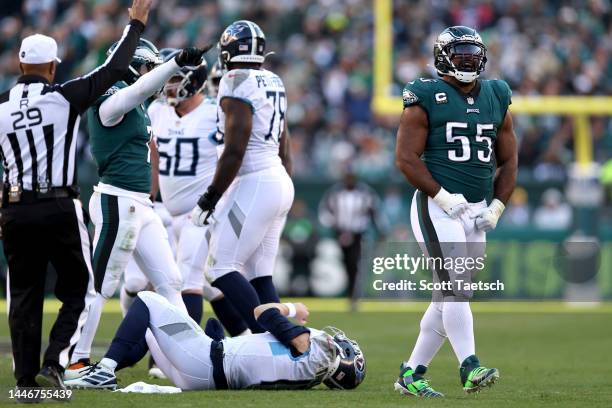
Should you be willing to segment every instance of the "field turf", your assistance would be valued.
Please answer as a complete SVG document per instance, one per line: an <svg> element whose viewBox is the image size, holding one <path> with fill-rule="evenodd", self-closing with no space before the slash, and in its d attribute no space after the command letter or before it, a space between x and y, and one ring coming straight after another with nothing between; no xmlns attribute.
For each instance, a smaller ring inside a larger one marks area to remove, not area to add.
<svg viewBox="0 0 612 408"><path fill-rule="evenodd" d="M311 325L318 328L328 325L335 325L360 342L367 361L367 378L360 388L353 391L330 391L322 386L310 391L235 391L187 392L176 395L141 395L114 393L107 391L76 391L71 407L110 407L114 408L136 406L159 407L215 407L406 407L411 406L436 407L612 407L610 348L612 344L612 304L573 308L560 303L502 303L473 305L478 356L485 365L499 368L502 378L494 387L476 395L464 395L459 384L457 362L448 342L431 364L428 376L436 389L446 394L446 398L437 400L420 400L399 396L392 388L401 361L407 358L417 335L420 317L427 303L387 303L365 302L360 313L349 313L344 301L315 299L304 301L311 306ZM0 406L8 406L8 388L14 385L11 369L10 344L6 315L1 314L0 322ZM118 302L110 301L104 314L95 344L96 359L102 354L120 320ZM154 382L146 377L146 362L141 362L138 366L118 372L119 383L124 386L139 380ZM45 334L49 328L57 303L48 300L45 311ZM0 301L0 309L5 310L5 304Z"/></svg>

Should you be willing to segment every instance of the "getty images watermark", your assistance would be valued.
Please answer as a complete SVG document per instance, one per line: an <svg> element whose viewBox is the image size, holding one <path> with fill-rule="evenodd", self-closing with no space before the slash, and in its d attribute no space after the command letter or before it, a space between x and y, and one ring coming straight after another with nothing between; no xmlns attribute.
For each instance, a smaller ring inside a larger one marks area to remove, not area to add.
<svg viewBox="0 0 612 408"><path fill-rule="evenodd" d="M372 281L372 289L377 292L397 291L408 292L417 292L421 291L434 292L441 292L445 295L458 294L471 295L473 291L484 292L501 292L505 290L505 284L498 279L490 282L472 279L476 274L485 268L486 254L479 256L452 256L444 257L426 256L422 254L416 256L398 253L388 256L379 256L371 258L371 271L377 276ZM384 278L384 274L392 271L394 276L399 274L402 278L389 280ZM428 278L420 279L416 276L417 272L428 272Z"/></svg>

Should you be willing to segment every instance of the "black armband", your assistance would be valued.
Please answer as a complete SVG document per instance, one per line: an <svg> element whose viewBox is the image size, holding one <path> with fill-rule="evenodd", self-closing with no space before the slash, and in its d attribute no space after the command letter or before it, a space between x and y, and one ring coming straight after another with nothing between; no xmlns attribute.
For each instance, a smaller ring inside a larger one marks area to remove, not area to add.
<svg viewBox="0 0 612 408"><path fill-rule="evenodd" d="M261 326L272 334L284 345L289 348L291 347L291 341L300 335L306 333L310 333L310 330L306 327L294 324L281 314L280 310L274 307L264 311L258 318L257 321Z"/></svg>

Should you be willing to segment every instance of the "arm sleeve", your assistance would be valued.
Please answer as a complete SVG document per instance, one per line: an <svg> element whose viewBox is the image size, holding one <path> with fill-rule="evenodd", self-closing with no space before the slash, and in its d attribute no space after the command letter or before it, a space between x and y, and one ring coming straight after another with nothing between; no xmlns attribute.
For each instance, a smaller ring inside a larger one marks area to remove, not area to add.
<svg viewBox="0 0 612 408"><path fill-rule="evenodd" d="M139 38L145 27L139 20L131 20L124 30L118 45L113 52L109 55L104 64L87 74L83 76L59 85L59 91L68 101L72 105L82 114L90 106L116 82L120 80L125 74L128 69L138 43Z"/></svg>
<svg viewBox="0 0 612 408"><path fill-rule="evenodd" d="M123 116L130 111L143 102L161 88L167 80L175 74L180 68L173 57L173 59L143 75L132 85L121 89L107 98L101 105L99 110L99 114L101 122L104 126L112 126L120 122Z"/></svg>

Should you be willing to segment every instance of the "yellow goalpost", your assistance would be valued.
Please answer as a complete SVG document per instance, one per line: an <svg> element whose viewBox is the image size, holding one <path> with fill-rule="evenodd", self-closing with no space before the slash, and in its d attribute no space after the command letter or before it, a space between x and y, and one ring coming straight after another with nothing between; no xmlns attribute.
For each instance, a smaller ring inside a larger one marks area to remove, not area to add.
<svg viewBox="0 0 612 408"><path fill-rule="evenodd" d="M586 168L590 166L593 160L593 147L589 120L589 116L596 115L612 116L612 97L600 96L514 96L510 111L515 114L541 115L552 114L574 116L574 137L576 160L579 166ZM393 0L373 0L375 20L375 33L373 59L374 72L372 109L375 114L384 115L399 115L402 110L402 97L391 95L391 90L393 67L393 39L392 34Z"/></svg>

